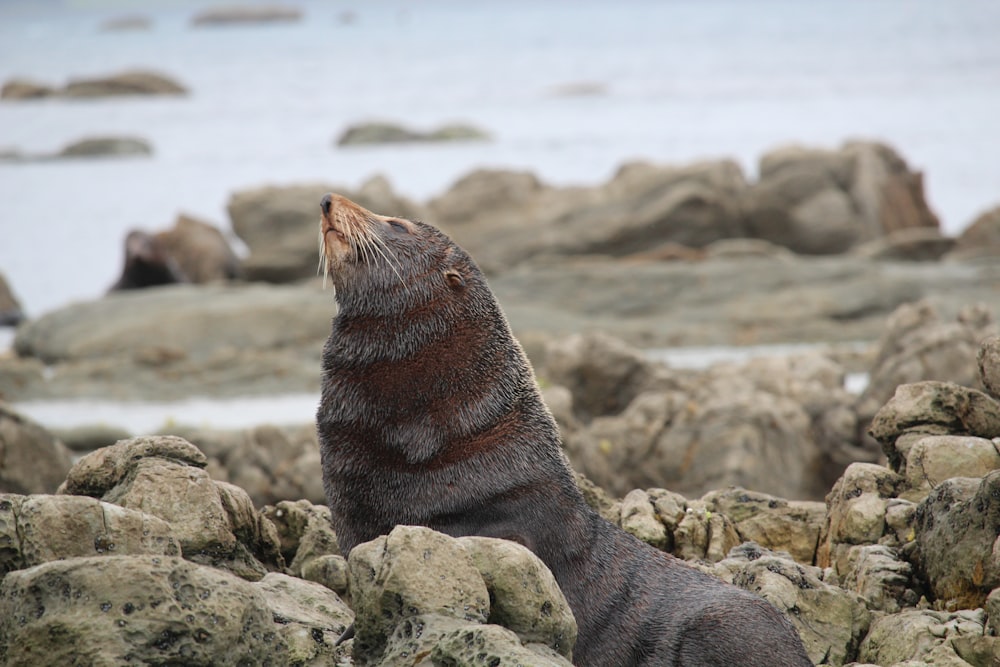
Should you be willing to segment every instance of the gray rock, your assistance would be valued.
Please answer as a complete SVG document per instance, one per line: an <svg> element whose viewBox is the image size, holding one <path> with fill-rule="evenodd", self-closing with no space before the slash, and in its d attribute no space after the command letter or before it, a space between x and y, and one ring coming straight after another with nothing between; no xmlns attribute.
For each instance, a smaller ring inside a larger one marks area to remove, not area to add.
<svg viewBox="0 0 1000 667"><path fill-rule="evenodd" d="M187 91L183 86L164 75L157 72L142 70L129 70L117 74L89 79L71 79L57 95L73 98L88 98L129 95L186 95Z"/></svg>
<svg viewBox="0 0 1000 667"><path fill-rule="evenodd" d="M415 131L393 123L369 122L350 126L341 135L337 141L338 146L349 146L422 142L481 141L490 139L490 134L471 125L461 124L448 124L427 132Z"/></svg>
<svg viewBox="0 0 1000 667"><path fill-rule="evenodd" d="M221 571L168 556L114 556L65 559L6 574L0 586L0 656L6 665L68 664L115 665L129 660L149 664L288 664L288 644L279 632L262 591L250 583Z"/></svg>
<svg viewBox="0 0 1000 667"><path fill-rule="evenodd" d="M993 470L1000 469L1000 441L969 436L942 435L921 437L905 450L897 445L897 450L905 453L905 463L899 468L905 479L906 489L900 495L906 499L918 502L931 493L945 480L955 477L983 477Z"/></svg>
<svg viewBox="0 0 1000 667"><path fill-rule="evenodd" d="M826 517L826 508L823 503L808 501L791 501L761 493L734 487L708 493L701 499L711 511L724 514L732 523L741 541L751 541L769 550L787 552L798 562L810 565L814 563L819 539Z"/></svg>
<svg viewBox="0 0 1000 667"><path fill-rule="evenodd" d="M363 662L379 661L386 650L388 639L402 622L424 615L438 615L466 622L485 623L490 614L490 602L488 590L468 551L453 539L423 527L398 526L388 535L357 546L349 553L349 585L354 603L355 618L354 659Z"/></svg>
<svg viewBox="0 0 1000 667"><path fill-rule="evenodd" d="M715 566L719 573L731 573L733 583L762 596L786 614L799 633L810 658L817 664L842 665L855 658L859 644L869 629L871 616L860 596L821 581L821 569L796 563L785 556L764 550L751 542L731 551L727 559Z"/></svg>
<svg viewBox="0 0 1000 667"><path fill-rule="evenodd" d="M981 258L988 260L993 259L1000 255L1000 205L982 213L963 230L956 241L954 250L945 258L954 261L967 261Z"/></svg>
<svg viewBox="0 0 1000 667"><path fill-rule="evenodd" d="M827 496L827 524L823 532L817 560L820 567L833 567L838 576L845 576L849 569L848 558L852 545L877 543L887 530L886 517L889 500L896 497L904 479L891 470L875 464L855 463L850 465Z"/></svg>
<svg viewBox="0 0 1000 667"><path fill-rule="evenodd" d="M191 17L191 25L197 27L238 25L299 22L303 17L302 10L292 6L270 5L258 6L246 5L238 6L216 7L201 11Z"/></svg>
<svg viewBox="0 0 1000 667"><path fill-rule="evenodd" d="M143 139L131 137L109 137L94 137L82 139L69 144L59 151L53 158L108 157L123 157L150 156L154 152L149 142Z"/></svg>
<svg viewBox="0 0 1000 667"><path fill-rule="evenodd" d="M948 382L925 381L898 386L891 400L878 411L872 422L870 434L879 441L888 458L890 466L900 470L906 457L896 444L907 434L952 435L968 435L989 439L1000 437L1000 403L982 392Z"/></svg>
<svg viewBox="0 0 1000 667"><path fill-rule="evenodd" d="M985 639L990 643L996 643L996 637L983 638L984 622L982 610L952 613L923 610L905 610L898 614L877 617L873 620L869 634L861 644L858 659L881 665L908 664L912 660L920 664L942 665L949 667L966 667L971 664L984 666L994 664L988 661L973 661L973 642ZM959 647L963 648L964 656L959 653Z"/></svg>
<svg viewBox="0 0 1000 667"><path fill-rule="evenodd" d="M858 399L857 408L861 422L867 425L877 412L892 396L898 385L928 380L946 381L977 389L982 389L975 358L981 340L997 329L989 311L984 307L980 317L974 316L972 312L960 313L956 320L949 322L942 319L935 307L925 300L901 306L889 317L879 342L875 360L869 375L869 383Z"/></svg>
<svg viewBox="0 0 1000 667"><path fill-rule="evenodd" d="M85 456L72 469L60 491L64 493L90 495L107 502L151 514L169 523L185 557L197 562L227 569L244 578L256 580L265 576L268 567L279 568L283 565L276 528L265 517L256 511L245 491L227 483L213 481L203 469L204 457L194 446L181 439L168 436L153 436L125 441Z"/></svg>
<svg viewBox="0 0 1000 667"><path fill-rule="evenodd" d="M106 32L145 31L152 28L152 20L147 16L135 14L137 15L125 15L111 18L103 21L99 27L99 31Z"/></svg>
<svg viewBox="0 0 1000 667"><path fill-rule="evenodd" d="M935 598L956 608L970 609L982 606L992 590L1000 586L1000 552L997 548L997 537L1000 533L1000 470L995 470L981 479L971 478L954 478L944 481L918 506L916 514L916 544L915 561Z"/></svg>
<svg viewBox="0 0 1000 667"><path fill-rule="evenodd" d="M33 495L29 496L7 494L0 496L0 574L52 561L78 557L152 554L171 556L181 556L179 542L168 523L152 515L82 496Z"/></svg>
<svg viewBox="0 0 1000 667"><path fill-rule="evenodd" d="M53 87L30 80L22 78L14 78L5 82L0 92L0 99L9 100L27 100L38 99L52 96L57 92Z"/></svg>
<svg viewBox="0 0 1000 667"><path fill-rule="evenodd" d="M545 645L566 659L571 659L577 633L576 621L568 604L549 569L527 548L510 541L483 537L462 537L457 541L468 550L488 589L491 602L488 623L500 625L514 632L521 643Z"/></svg>
<svg viewBox="0 0 1000 667"><path fill-rule="evenodd" d="M919 598L912 577L912 565L901 559L894 549L881 545L860 545L849 548L846 560L848 568L842 579L841 587L859 595L865 602L869 609L883 611L889 613L898 613L903 607L914 607Z"/></svg>
<svg viewBox="0 0 1000 667"><path fill-rule="evenodd" d="M995 398L1000 399L1000 336L992 336L984 340L977 354L977 359L980 377L982 383L988 393Z"/></svg>
<svg viewBox="0 0 1000 667"><path fill-rule="evenodd" d="M912 227L890 232L885 236L868 242L856 247L855 251L862 255L878 260L885 259L908 261L922 261L926 262L939 260L955 247L956 239L944 235L936 227Z"/></svg>
<svg viewBox="0 0 1000 667"><path fill-rule="evenodd" d="M672 547L672 535L668 533L666 525L659 520L651 496L641 489L633 489L623 499L621 505L621 519L620 524L623 529L645 542L663 551Z"/></svg>
<svg viewBox="0 0 1000 667"><path fill-rule="evenodd" d="M715 563L723 560L732 549L740 544L741 540L731 520L726 515L708 510L706 504L700 501L688 501L684 515L673 532L674 554L682 559Z"/></svg>
<svg viewBox="0 0 1000 667"><path fill-rule="evenodd" d="M62 443L37 423L15 411L0 400L0 493L5 492L22 494L54 492L65 477L71 466L70 454Z"/></svg>
<svg viewBox="0 0 1000 667"><path fill-rule="evenodd" d="M271 572L253 585L263 594L275 625L276 634L286 643L288 654L285 665L313 665L317 667L334 664L337 657L336 642L353 620L354 614L338 595L321 585L283 574Z"/></svg>

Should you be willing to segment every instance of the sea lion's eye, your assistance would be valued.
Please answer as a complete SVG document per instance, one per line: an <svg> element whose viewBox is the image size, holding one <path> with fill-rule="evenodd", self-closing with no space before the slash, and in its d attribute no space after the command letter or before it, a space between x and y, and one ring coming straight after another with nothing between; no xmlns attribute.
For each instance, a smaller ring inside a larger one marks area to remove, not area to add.
<svg viewBox="0 0 1000 667"><path fill-rule="evenodd" d="M399 232L405 233L409 233L409 229L401 222L398 220L389 220L389 225Z"/></svg>

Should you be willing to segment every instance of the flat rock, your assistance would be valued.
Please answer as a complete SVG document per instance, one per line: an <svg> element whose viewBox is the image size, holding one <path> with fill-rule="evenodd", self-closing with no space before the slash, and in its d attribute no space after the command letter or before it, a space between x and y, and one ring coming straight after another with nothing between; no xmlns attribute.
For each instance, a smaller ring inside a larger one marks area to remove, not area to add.
<svg viewBox="0 0 1000 667"><path fill-rule="evenodd" d="M0 493L5 492L23 494L54 492L65 477L71 466L70 454L64 445L42 426L16 411L0 400Z"/></svg>

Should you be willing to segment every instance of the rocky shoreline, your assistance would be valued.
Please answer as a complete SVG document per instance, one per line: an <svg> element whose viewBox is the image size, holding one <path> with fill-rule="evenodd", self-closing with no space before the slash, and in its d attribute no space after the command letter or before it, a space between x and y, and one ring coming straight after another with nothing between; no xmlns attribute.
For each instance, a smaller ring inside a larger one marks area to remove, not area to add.
<svg viewBox="0 0 1000 667"><path fill-rule="evenodd" d="M342 557L324 505L292 497L262 506L239 485L221 480L235 460L220 460L218 446L197 447L182 437L163 435L128 439L93 451L62 471L58 490L25 489L0 496L0 656L9 666L38 664L39 655L62 664L111 665L130 660L153 664L336 665L467 664L569 665L577 629L570 612L549 571L528 550L501 540L447 537L424 528L402 527ZM613 523L701 569L766 597L790 617L815 664L847 665L987 667L1000 661L1000 561L997 557L1000 508L1000 336L987 337L972 358L980 390L949 382L923 381L900 385L874 416L870 429L887 463L850 462L822 501L791 500L730 485L697 495L652 487L610 496L583 476L579 481L589 502ZM5 409L0 421L7 453L38 447L23 431L42 430ZM337 638L352 621L356 637L338 645ZM606 394L616 388L604 378L590 387Z"/></svg>

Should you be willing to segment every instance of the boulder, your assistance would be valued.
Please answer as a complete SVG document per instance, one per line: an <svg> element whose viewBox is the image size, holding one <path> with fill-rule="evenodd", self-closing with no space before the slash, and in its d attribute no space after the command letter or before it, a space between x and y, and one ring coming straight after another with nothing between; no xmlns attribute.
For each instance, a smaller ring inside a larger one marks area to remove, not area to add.
<svg viewBox="0 0 1000 667"><path fill-rule="evenodd" d="M201 11L192 16L190 22L193 27L205 27L250 24L285 23L298 22L303 18L302 10L292 6L272 5L234 5L236 6L215 7Z"/></svg>
<svg viewBox="0 0 1000 667"><path fill-rule="evenodd" d="M151 19L147 16L135 14L137 15L125 15L111 18L103 21L99 27L99 31L106 32L144 31L151 29L153 24Z"/></svg>
<svg viewBox="0 0 1000 667"><path fill-rule="evenodd" d="M176 219L173 228L159 232L157 236L168 254L172 257L187 280L194 283L204 283L237 279L243 276L239 259L222 233L211 224L181 213Z"/></svg>
<svg viewBox="0 0 1000 667"><path fill-rule="evenodd" d="M723 514L729 519L742 542L753 542L769 550L789 553L796 562L811 565L815 563L817 546L826 517L826 508L823 503L811 501L792 501L736 487L709 492L701 499L711 511Z"/></svg>
<svg viewBox="0 0 1000 667"><path fill-rule="evenodd" d="M354 601L355 621L354 656L356 661L378 662L386 650L388 640L401 623L422 615L442 616L467 623L485 623L490 614L490 597L487 588L468 551L453 539L423 527L396 526L390 534L354 547L349 556L349 586Z"/></svg>
<svg viewBox="0 0 1000 667"><path fill-rule="evenodd" d="M992 590L1000 586L1000 480L1000 469L991 472L981 479L956 477L942 482L918 507L916 513L916 550L914 558L934 597L953 608L971 609L982 606Z"/></svg>
<svg viewBox="0 0 1000 667"><path fill-rule="evenodd" d="M226 569L248 580L259 580L271 569L283 567L277 532L273 524L255 509L245 491L227 483L213 481L204 470L205 457L198 449L183 439L170 436L150 436L127 440L94 452L80 459L70 471L59 493L93 496L128 509L134 509L160 518L169 523L185 557L193 561Z"/></svg>
<svg viewBox="0 0 1000 667"><path fill-rule="evenodd" d="M248 279L272 282L287 282L317 276L317 239L320 201L326 193L338 192L368 209L378 213L419 219L423 217L418 206L392 192L382 177L376 177L355 191L333 185L321 184L280 187L269 186L236 192L230 197L227 207L233 230L249 249L249 256L243 260L243 269Z"/></svg>
<svg viewBox="0 0 1000 667"><path fill-rule="evenodd" d="M157 72L144 70L131 70L104 77L71 79L59 93L60 96L72 98L90 98L112 96L141 95L186 95L187 91L183 86L164 75Z"/></svg>
<svg viewBox="0 0 1000 667"><path fill-rule="evenodd" d="M2 272L0 272L0 327L8 327L18 325L25 317L23 309Z"/></svg>
<svg viewBox="0 0 1000 667"><path fill-rule="evenodd" d="M550 571L531 551L519 544L505 540L474 536L458 538L458 542L469 552L486 585L491 601L488 623L502 626L514 632L522 643L543 645L567 659L571 659L577 633L576 621L569 606Z"/></svg>
<svg viewBox="0 0 1000 667"><path fill-rule="evenodd" d="M857 246L854 250L864 256L877 260L922 261L938 261L954 248L956 242L954 238L943 235L939 229L932 227L909 227L889 232L886 236L872 240Z"/></svg>
<svg viewBox="0 0 1000 667"><path fill-rule="evenodd" d="M150 156L154 152L149 142L141 138L129 137L106 136L85 138L68 144L53 157L60 158L99 157L121 157Z"/></svg>
<svg viewBox="0 0 1000 667"><path fill-rule="evenodd" d="M283 500L305 499L318 504L326 502L322 485L320 456L315 424L309 423L298 426L280 426L265 425L244 429L227 431L179 426L162 430L189 440L207 455L214 478L232 483L247 491L256 506L276 503ZM303 414L303 421L311 416Z"/></svg>
<svg viewBox="0 0 1000 667"><path fill-rule="evenodd" d="M180 400L199 395L241 395L316 392L319 388L319 355L335 309L333 295L317 286L213 285L175 285L146 290L118 292L96 301L76 303L53 311L20 327L13 345L21 363L12 365L9 374L0 373L0 392L11 398L77 398L84 396L130 400ZM49 371L25 363L32 358L52 366Z"/></svg>
<svg viewBox="0 0 1000 667"><path fill-rule="evenodd" d="M839 576L845 576L849 570L848 559L851 546L878 543L887 529L886 518L889 500L897 496L903 480L898 474L882 466L868 463L852 463L827 496L827 521L821 539L817 561L820 568L832 567Z"/></svg>
<svg viewBox="0 0 1000 667"><path fill-rule="evenodd" d="M337 145L342 147L364 145L427 142L474 141L490 140L490 134L473 126L464 124L448 124L427 132L416 131L393 123L377 122L368 122L348 127L337 140Z"/></svg>
<svg viewBox="0 0 1000 667"><path fill-rule="evenodd" d="M716 565L715 570L718 575L741 587L758 594L773 604L786 615L799 632L809 657L815 664L843 665L855 659L860 641L866 636L872 618L860 596L824 582L819 568L798 564L783 554L771 552L749 542L732 550L726 559Z"/></svg>
<svg viewBox="0 0 1000 667"><path fill-rule="evenodd" d="M873 419L870 433L882 446L891 467L896 470L901 470L906 459L907 448L923 435L963 435L989 439L1000 437L1000 404L985 393L949 382L925 381L898 386L891 400L880 409Z"/></svg>
<svg viewBox="0 0 1000 667"><path fill-rule="evenodd" d="M991 440L970 436L948 435L930 435L912 439L913 443L903 447L897 444L896 450L904 454L905 460L899 467L899 472L904 476L906 489L900 493L901 497L918 502L933 492L945 480L955 477L983 477L992 471L1000 469L1000 440Z"/></svg>
<svg viewBox="0 0 1000 667"><path fill-rule="evenodd" d="M890 613L898 613L902 608L915 606L919 599L918 589L913 580L913 573L911 564L901 558L897 550L885 545L856 545L849 548L846 560L847 569L842 578L841 587L859 595L869 609Z"/></svg>
<svg viewBox="0 0 1000 667"><path fill-rule="evenodd" d="M986 666L995 664L1000 653L997 649L997 637L984 637L984 615L982 610L969 610L952 613L939 611L910 609L897 614L876 617L873 621L870 632L861 644L858 659L881 665L930 665L950 667Z"/></svg>
<svg viewBox="0 0 1000 667"><path fill-rule="evenodd" d="M49 97L58 94L56 90L50 86L30 80L21 78L15 78L7 81L0 90L0 99L9 100L29 100Z"/></svg>
<svg viewBox="0 0 1000 667"><path fill-rule="evenodd" d="M841 253L863 241L880 237L893 231L918 227L938 228L939 222L927 205L923 190L922 174L911 171L901 157L887 145L870 142L850 142L837 151L793 146L770 151L760 158L760 180L746 191L743 206L749 235L774 242L801 253L814 254Z"/></svg>
<svg viewBox="0 0 1000 667"><path fill-rule="evenodd" d="M925 300L899 306L889 317L878 344L875 361L869 375L869 383L858 399L856 406L861 423L868 424L882 406L891 398L899 385L927 380L946 381L978 389L982 388L975 359L982 340L998 329L986 306L965 308L953 322L943 320L935 307Z"/></svg>
<svg viewBox="0 0 1000 667"><path fill-rule="evenodd" d="M181 556L178 540L167 522L155 516L83 496L33 495L27 496L5 494L0 497L0 545L0 574L31 567L53 561L79 557L136 555L149 554L171 556Z"/></svg>
<svg viewBox="0 0 1000 667"><path fill-rule="evenodd" d="M587 426L563 435L570 461L593 482L620 496L634 488L667 487L690 497L728 484L794 499L820 499L848 462L859 455L856 420L849 408L854 399L843 388L843 369L818 355L754 361L743 364L720 364L703 373L675 372L649 362L620 342L613 346L599 338L577 338L560 345L566 353L550 350L543 376L577 389L572 401L582 419L590 409L597 415ZM601 354L584 352L588 340L604 341Z"/></svg>
<svg viewBox="0 0 1000 667"><path fill-rule="evenodd" d="M980 379L987 393L1000 401L1000 336L993 336L985 339L977 354Z"/></svg>
<svg viewBox="0 0 1000 667"><path fill-rule="evenodd" d="M230 574L174 557L136 555L80 558L52 562L6 574L0 586L0 655L8 665L55 664L111 665L129 660L150 664L288 664L288 645L279 633L263 593L257 587Z"/></svg>
<svg viewBox="0 0 1000 667"><path fill-rule="evenodd" d="M963 261L981 258L989 259L1000 256L1000 205L982 213L962 231L956 240L954 248L945 258L954 261Z"/></svg>
<svg viewBox="0 0 1000 667"><path fill-rule="evenodd" d="M25 494L54 492L65 477L71 466L70 454L63 444L40 425L16 411L0 400L0 493L10 493Z"/></svg>

